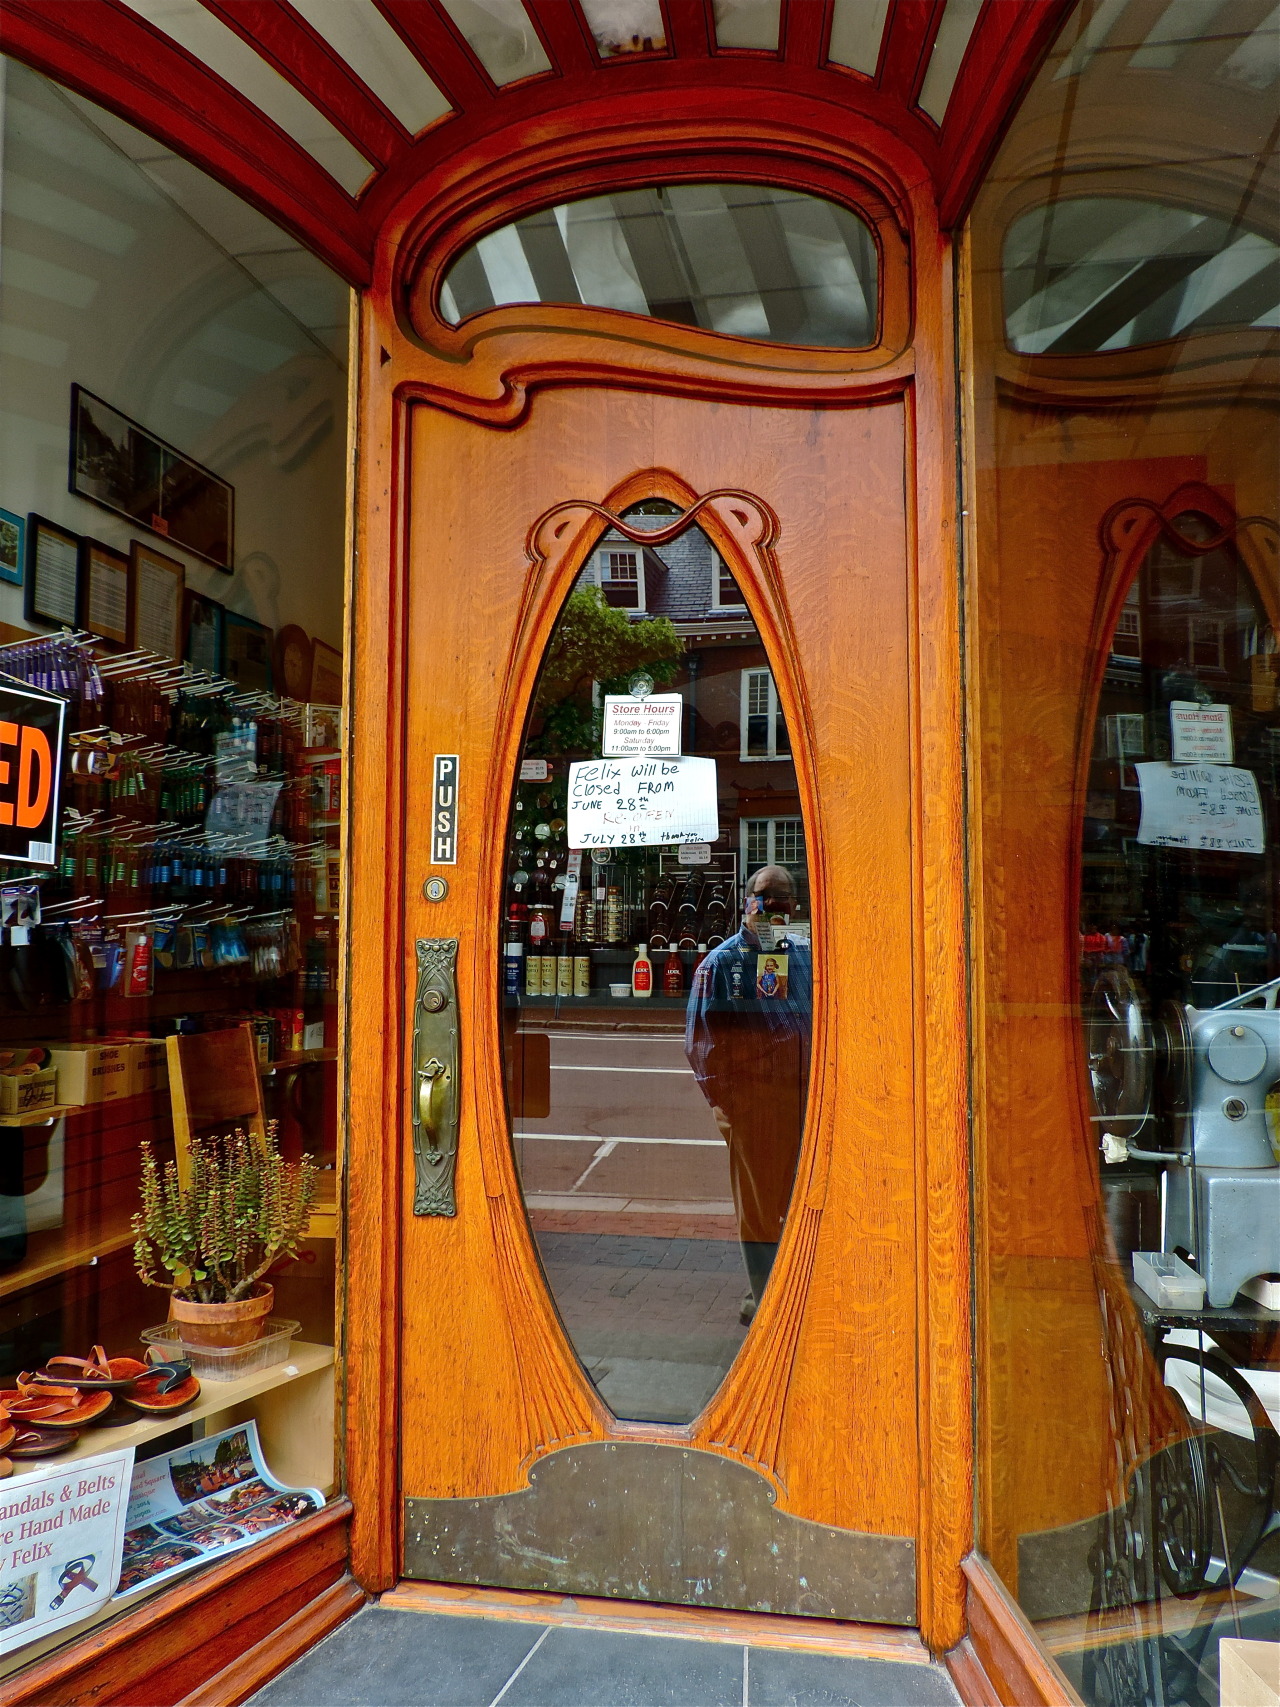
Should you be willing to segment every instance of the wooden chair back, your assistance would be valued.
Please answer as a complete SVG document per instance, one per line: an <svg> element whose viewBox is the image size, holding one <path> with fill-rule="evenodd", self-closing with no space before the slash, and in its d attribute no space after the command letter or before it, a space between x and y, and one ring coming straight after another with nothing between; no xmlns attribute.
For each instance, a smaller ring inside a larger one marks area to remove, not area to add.
<svg viewBox="0 0 1280 1707"><path fill-rule="evenodd" d="M265 1137L265 1117L261 1077L253 1030L247 1023L227 1030L170 1036L166 1041L170 1092L179 1180L185 1185L190 1178L190 1139L229 1132L240 1127L259 1138Z"/></svg>

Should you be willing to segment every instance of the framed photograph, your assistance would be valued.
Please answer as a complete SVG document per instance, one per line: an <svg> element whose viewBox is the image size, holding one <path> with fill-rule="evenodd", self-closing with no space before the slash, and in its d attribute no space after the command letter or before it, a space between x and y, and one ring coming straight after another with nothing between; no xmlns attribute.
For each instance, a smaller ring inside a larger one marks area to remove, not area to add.
<svg viewBox="0 0 1280 1707"><path fill-rule="evenodd" d="M227 609L224 614L224 639L222 673L246 691L271 691L274 685L273 668L273 631L265 625Z"/></svg>
<svg viewBox="0 0 1280 1707"><path fill-rule="evenodd" d="M313 702L333 705L342 704L342 653L318 639L313 642L313 651L309 699Z"/></svg>
<svg viewBox="0 0 1280 1707"><path fill-rule="evenodd" d="M33 514L28 517L26 546L27 556L24 596L24 614L28 620L49 626L75 628L78 619L80 536L40 516Z"/></svg>
<svg viewBox="0 0 1280 1707"><path fill-rule="evenodd" d="M223 666L223 625L224 609L219 603L190 589L185 589L183 629L184 637L183 657L185 661L212 674L221 674Z"/></svg>
<svg viewBox="0 0 1280 1707"><path fill-rule="evenodd" d="M78 626L98 639L122 646L127 645L129 636L129 585L130 563L127 555L92 538L83 537L80 544L80 604Z"/></svg>
<svg viewBox="0 0 1280 1707"><path fill-rule="evenodd" d="M101 399L74 383L71 389L70 490L169 540L231 574L234 549L234 489L230 484Z"/></svg>
<svg viewBox="0 0 1280 1707"><path fill-rule="evenodd" d="M131 541L130 568L131 616L130 639L132 645L176 661L181 658L183 637L181 628L185 585L185 567L180 561L167 557L143 542Z"/></svg>
<svg viewBox="0 0 1280 1707"><path fill-rule="evenodd" d="M309 695L313 660L313 644L309 635L297 624L288 624L276 632L274 650L274 674L277 692L297 700L306 701Z"/></svg>
<svg viewBox="0 0 1280 1707"><path fill-rule="evenodd" d="M0 508L0 582L7 582L20 585L23 580L26 525L25 518Z"/></svg>
<svg viewBox="0 0 1280 1707"><path fill-rule="evenodd" d="M309 749L340 749L342 738L342 711L341 706L314 704L308 704L305 709L304 734L305 746Z"/></svg>

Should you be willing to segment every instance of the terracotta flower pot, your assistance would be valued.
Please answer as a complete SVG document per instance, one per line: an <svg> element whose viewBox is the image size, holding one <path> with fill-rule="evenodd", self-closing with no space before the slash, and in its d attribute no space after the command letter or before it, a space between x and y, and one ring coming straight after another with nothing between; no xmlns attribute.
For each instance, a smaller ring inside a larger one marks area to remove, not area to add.
<svg viewBox="0 0 1280 1707"><path fill-rule="evenodd" d="M235 1347L248 1344L260 1337L274 1304L274 1289L269 1283L259 1282L251 1298L227 1303L198 1303L171 1296L170 1319L180 1324L182 1341L193 1345L220 1347Z"/></svg>

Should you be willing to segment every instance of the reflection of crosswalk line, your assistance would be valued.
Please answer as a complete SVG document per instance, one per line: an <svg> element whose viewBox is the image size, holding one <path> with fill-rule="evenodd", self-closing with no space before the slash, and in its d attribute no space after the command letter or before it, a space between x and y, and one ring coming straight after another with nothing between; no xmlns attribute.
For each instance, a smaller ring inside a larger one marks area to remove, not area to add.
<svg viewBox="0 0 1280 1707"><path fill-rule="evenodd" d="M551 1071L567 1071L601 1073L654 1074L673 1074L693 1078L692 1068L665 1068L659 1067L614 1065L606 1066L553 1063L551 1065Z"/></svg>
<svg viewBox="0 0 1280 1707"><path fill-rule="evenodd" d="M622 1144L633 1145L673 1145L678 1146L724 1148L723 1139L678 1138L655 1136L619 1136L599 1134L571 1134L536 1132L515 1132L515 1139L549 1141Z"/></svg>
<svg viewBox="0 0 1280 1707"><path fill-rule="evenodd" d="M735 1213L733 1202L718 1200L660 1200L571 1193L534 1193L527 1194L525 1201L529 1210L571 1210L601 1213L632 1213L718 1217L732 1218Z"/></svg>

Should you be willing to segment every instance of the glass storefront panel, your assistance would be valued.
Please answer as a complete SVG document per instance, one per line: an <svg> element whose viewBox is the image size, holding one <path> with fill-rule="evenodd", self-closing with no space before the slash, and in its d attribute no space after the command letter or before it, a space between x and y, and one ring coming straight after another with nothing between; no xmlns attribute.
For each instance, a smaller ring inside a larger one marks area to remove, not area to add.
<svg viewBox="0 0 1280 1707"><path fill-rule="evenodd" d="M1274 1515L1280 1398L1280 739L1277 375L1280 281L1275 235L1276 21L1265 5L1236 0L1167 28L1170 14L1133 1L1074 14L1017 116L971 216L964 313L972 330L967 443L976 877L981 1546L1087 1703L1217 1703L1220 1639L1278 1637L1280 1530Z"/></svg>
<svg viewBox="0 0 1280 1707"><path fill-rule="evenodd" d="M0 61L2 255L0 259L0 753L0 917L0 1514L8 1548L0 1559L0 1672L12 1670L198 1567L320 1508L334 1491L335 1242L340 1154L337 1090L348 289L284 233L158 144L15 62Z"/></svg>
<svg viewBox="0 0 1280 1707"><path fill-rule="evenodd" d="M697 526L649 547L642 534L661 530L678 511L652 500L626 517L638 540L611 529L593 552L562 612L548 649L521 754L509 835L503 964L504 1042L515 1148L526 1204L544 1272L571 1342L602 1398L621 1419L687 1424L706 1406L739 1350L773 1269L797 1167L808 1084L812 1005L810 895L797 779L776 685L761 639L730 569Z"/></svg>

